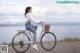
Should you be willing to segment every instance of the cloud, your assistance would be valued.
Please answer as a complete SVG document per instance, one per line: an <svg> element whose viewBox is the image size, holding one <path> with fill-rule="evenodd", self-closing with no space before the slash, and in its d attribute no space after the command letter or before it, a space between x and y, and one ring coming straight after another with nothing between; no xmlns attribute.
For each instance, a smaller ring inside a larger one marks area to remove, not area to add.
<svg viewBox="0 0 80 53"><path fill-rule="evenodd" d="M23 17L24 19L24 11L27 5L28 6L32 6L33 8L33 13L34 17L36 17L35 21L36 20L44 20L42 21L46 20L45 21L60 22L79 22L80 20L79 16L80 14L80 5L78 4L60 4L56 3L56 0L33 0L35 1L31 0L1 0L0 3L0 20L4 20L2 19L7 20L14 20L13 22L14 22L16 21L13 19L18 19L17 17L21 17L19 19L21 20ZM7 22L5 21L0 21L1 22Z"/></svg>

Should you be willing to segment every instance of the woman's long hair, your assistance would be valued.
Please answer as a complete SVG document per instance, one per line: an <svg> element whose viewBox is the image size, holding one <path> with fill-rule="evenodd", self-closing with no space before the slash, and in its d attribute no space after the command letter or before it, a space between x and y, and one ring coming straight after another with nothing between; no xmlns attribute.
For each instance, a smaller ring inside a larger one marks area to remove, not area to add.
<svg viewBox="0 0 80 53"><path fill-rule="evenodd" d="M25 14L24 14L25 16L28 12L29 14L29 10L30 11L32 7L29 6L29 8L28 6L25 10Z"/></svg>

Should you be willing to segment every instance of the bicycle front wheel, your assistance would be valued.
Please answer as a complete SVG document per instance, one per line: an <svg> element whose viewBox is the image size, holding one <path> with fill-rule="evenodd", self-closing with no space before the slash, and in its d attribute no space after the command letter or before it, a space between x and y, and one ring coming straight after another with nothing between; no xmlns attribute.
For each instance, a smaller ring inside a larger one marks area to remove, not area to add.
<svg viewBox="0 0 80 53"><path fill-rule="evenodd" d="M55 48L57 41L55 34L54 34L51 32L45 32L42 36L40 42L43 49L47 51L50 51Z"/></svg>
<svg viewBox="0 0 80 53"><path fill-rule="evenodd" d="M30 41L30 39L26 33L21 32L17 33L13 38L12 41L12 46L14 50L18 53L23 53L27 51L29 49L30 45L28 42Z"/></svg>

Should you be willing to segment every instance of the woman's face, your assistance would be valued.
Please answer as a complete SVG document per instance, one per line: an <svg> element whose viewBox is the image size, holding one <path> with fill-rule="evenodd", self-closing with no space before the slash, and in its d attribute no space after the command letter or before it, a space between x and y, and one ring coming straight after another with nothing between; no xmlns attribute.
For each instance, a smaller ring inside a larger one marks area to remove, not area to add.
<svg viewBox="0 0 80 53"><path fill-rule="evenodd" d="M30 9L29 13L32 13L32 9Z"/></svg>

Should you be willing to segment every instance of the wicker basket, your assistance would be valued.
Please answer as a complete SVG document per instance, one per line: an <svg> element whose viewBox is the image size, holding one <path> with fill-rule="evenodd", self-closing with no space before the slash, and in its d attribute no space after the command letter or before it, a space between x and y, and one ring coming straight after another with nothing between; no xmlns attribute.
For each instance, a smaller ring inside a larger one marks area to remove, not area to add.
<svg viewBox="0 0 80 53"><path fill-rule="evenodd" d="M44 32L49 32L50 28L50 25L49 24L45 24L44 27Z"/></svg>

